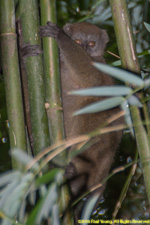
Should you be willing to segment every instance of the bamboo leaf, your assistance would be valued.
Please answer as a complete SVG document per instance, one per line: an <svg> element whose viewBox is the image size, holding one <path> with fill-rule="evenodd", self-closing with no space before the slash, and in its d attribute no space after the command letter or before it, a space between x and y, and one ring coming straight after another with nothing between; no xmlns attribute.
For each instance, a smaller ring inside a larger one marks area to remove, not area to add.
<svg viewBox="0 0 150 225"><path fill-rule="evenodd" d="M146 28L148 31L149 33L150 31L150 24L149 24L145 22L144 23L144 24Z"/></svg>
<svg viewBox="0 0 150 225"><path fill-rule="evenodd" d="M44 199L40 199L37 204L36 204L34 208L30 214L27 220L26 225L36 224L35 223L36 217L38 213L40 210L41 204L43 200Z"/></svg>
<svg viewBox="0 0 150 225"><path fill-rule="evenodd" d="M19 179L15 179L12 183L7 186L2 192L1 190L0 197L0 209L3 209L3 207L10 196L10 192L11 194L17 187L19 183Z"/></svg>
<svg viewBox="0 0 150 225"><path fill-rule="evenodd" d="M139 59L141 56L149 55L150 54L150 50L145 50L147 51L144 51L138 54Z"/></svg>
<svg viewBox="0 0 150 225"><path fill-rule="evenodd" d="M32 157L21 150L17 149L13 149L11 154L15 159L21 163L26 166L33 161L33 157ZM32 169L36 171L40 168L39 167L38 163L36 163L32 166L31 171Z"/></svg>
<svg viewBox="0 0 150 225"><path fill-rule="evenodd" d="M75 91L70 92L70 94L74 95L89 96L111 96L130 95L128 94L132 93L132 89L128 87L123 86L119 85L121 86L112 86L96 87L90 88L77 90Z"/></svg>
<svg viewBox="0 0 150 225"><path fill-rule="evenodd" d="M58 197L57 188L57 187L56 183L53 183L50 187L47 194L42 202L40 210L36 220L36 224L39 225L41 224L42 219L46 218L44 219L48 218L48 217L51 212L53 208L53 206L56 202Z"/></svg>
<svg viewBox="0 0 150 225"><path fill-rule="evenodd" d="M119 68L117 68L110 66L107 65L102 63L93 63L95 67L101 71L102 71L122 81L130 83L134 85L140 86L144 85L144 81L139 77L137 76L133 73L123 70Z"/></svg>
<svg viewBox="0 0 150 225"><path fill-rule="evenodd" d="M19 217L19 221L23 221L25 217L26 213L26 211L27 203L26 198L22 201L21 206L19 210L19 211L18 215L19 213L18 219Z"/></svg>
<svg viewBox="0 0 150 225"><path fill-rule="evenodd" d="M1 225L13 225L12 222L7 219L4 219Z"/></svg>
<svg viewBox="0 0 150 225"><path fill-rule="evenodd" d="M9 191L8 197L4 205L3 206L3 212L10 217L14 217L18 211L20 207L22 201L27 190L29 185L33 179L33 174L31 173L29 173L24 175L18 184L17 183L19 181L16 181L16 187L10 193Z"/></svg>
<svg viewBox="0 0 150 225"><path fill-rule="evenodd" d="M150 79L149 78L144 81L146 87L150 86Z"/></svg>
<svg viewBox="0 0 150 225"><path fill-rule="evenodd" d="M122 110L125 111L125 121L130 131L132 136L134 137L134 132L133 127L132 120L129 107L127 100L125 100L121 105Z"/></svg>
<svg viewBox="0 0 150 225"><path fill-rule="evenodd" d="M53 225L60 225L59 216L59 210L58 205L55 204L53 207L52 214L52 219Z"/></svg>
<svg viewBox="0 0 150 225"><path fill-rule="evenodd" d="M112 63L111 64L111 65L116 67L117 66L121 66L121 60L118 60Z"/></svg>
<svg viewBox="0 0 150 225"><path fill-rule="evenodd" d="M140 72L139 62L138 62L136 53L135 49L135 45L133 39L133 34L128 10L127 1L125 0L117 1L119 0L110 0L109 2L111 6L114 23L115 31L118 44L118 48L120 55L122 63L122 66L138 73ZM134 126L135 136L139 153L140 159L142 163L144 179L145 181L146 189L149 202L150 204L150 181L149 177L150 171L150 164L148 159L150 158L150 150L148 137L144 126L143 125L143 121L142 123L140 112L137 107L133 106L131 108L131 113L133 121ZM120 12L122 13L121 18L120 16ZM134 78L133 80L133 85L134 83Z"/></svg>
<svg viewBox="0 0 150 225"><path fill-rule="evenodd" d="M138 98L135 96L133 95L128 98L128 103L131 105L136 106L140 108L142 107L142 105Z"/></svg>
<svg viewBox="0 0 150 225"><path fill-rule="evenodd" d="M89 113L94 113L102 111L109 109L110 109L119 105L123 102L124 98L122 97L114 97L104 100L101 101L96 103L93 103L79 110L74 113L75 116L78 115Z"/></svg>
<svg viewBox="0 0 150 225"><path fill-rule="evenodd" d="M99 194L96 194L93 196L87 201L83 210L82 217L83 220L88 220L90 217L92 212L95 205L98 200L99 196ZM82 223L85 225L88 223Z"/></svg>
<svg viewBox="0 0 150 225"><path fill-rule="evenodd" d="M36 203L37 197L35 189L35 186L31 186L30 188L30 192L28 197L29 201L29 202L31 205L35 205Z"/></svg>
<svg viewBox="0 0 150 225"><path fill-rule="evenodd" d="M58 168L56 168L52 170L45 174L41 177L39 177L36 181L36 185L39 186L42 184L46 184L52 181L53 181L56 176L59 171L60 173L60 169Z"/></svg>
<svg viewBox="0 0 150 225"><path fill-rule="evenodd" d="M7 185L7 184L12 182L12 181L16 179L20 179L21 175L22 175L20 171L10 171L5 173L4 173L0 175L0 187Z"/></svg>
<svg viewBox="0 0 150 225"><path fill-rule="evenodd" d="M141 58L142 56L149 55L150 54L150 50L145 50L147 51L144 51L140 53L138 53L138 58ZM111 66L116 66L114 67L119 66L121 66L121 60L116 60L118 61L113 61L115 62L111 63Z"/></svg>

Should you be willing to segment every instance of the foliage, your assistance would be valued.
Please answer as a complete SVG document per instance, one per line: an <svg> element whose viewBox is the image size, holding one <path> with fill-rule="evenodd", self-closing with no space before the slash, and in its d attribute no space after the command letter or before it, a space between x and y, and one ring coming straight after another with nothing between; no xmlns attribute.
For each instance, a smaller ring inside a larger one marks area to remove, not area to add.
<svg viewBox="0 0 150 225"><path fill-rule="evenodd" d="M3 209L0 213L1 217L4 218L1 224L16 224L15 216L19 220L18 224L24 224L26 217L28 217L25 224L41 224L43 220L49 217L51 214L53 219L53 224L59 224L56 221L56 216L58 212L58 208L57 207L59 198L59 194L58 189L63 179L63 171L60 169L54 169L48 172L41 176L38 175L41 170L40 165L36 162L30 170L18 171L11 171L3 174L0 178L1 197L0 202L0 208ZM29 162L34 159L22 151L17 150L13 150L12 154L21 162L25 169ZM28 206L31 212L28 216ZM39 195L39 199L37 199L37 194ZM33 208L35 204L37 205Z"/></svg>

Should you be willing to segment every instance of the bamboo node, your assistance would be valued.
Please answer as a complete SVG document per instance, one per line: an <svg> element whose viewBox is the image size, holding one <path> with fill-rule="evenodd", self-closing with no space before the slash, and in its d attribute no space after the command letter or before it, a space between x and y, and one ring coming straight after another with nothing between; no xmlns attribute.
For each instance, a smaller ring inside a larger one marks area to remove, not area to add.
<svg viewBox="0 0 150 225"><path fill-rule="evenodd" d="M63 110L63 108L59 106L57 108L57 106L53 108L50 108L50 104L48 103L49 102L45 103L45 109L50 111Z"/></svg>
<svg viewBox="0 0 150 225"><path fill-rule="evenodd" d="M1 38L3 36L8 36L15 35L16 37L16 33L2 33L4 34L0 34Z"/></svg>
<svg viewBox="0 0 150 225"><path fill-rule="evenodd" d="M49 103L45 103L45 109L48 109L50 105Z"/></svg>

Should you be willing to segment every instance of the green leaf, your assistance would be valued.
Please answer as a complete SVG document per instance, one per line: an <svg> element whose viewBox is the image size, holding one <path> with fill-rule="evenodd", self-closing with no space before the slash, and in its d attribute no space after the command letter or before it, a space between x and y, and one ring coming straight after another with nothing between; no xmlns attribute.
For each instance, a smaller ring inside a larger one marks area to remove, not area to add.
<svg viewBox="0 0 150 225"><path fill-rule="evenodd" d="M136 96L133 95L129 97L128 100L129 105L137 106L137 107L141 108L142 106L141 102L139 100Z"/></svg>
<svg viewBox="0 0 150 225"><path fill-rule="evenodd" d="M141 56L149 55L150 54L150 50L145 50L147 51L144 51L140 53L138 53L138 57L141 58Z"/></svg>
<svg viewBox="0 0 150 225"><path fill-rule="evenodd" d="M125 111L125 121L131 133L132 137L134 137L134 133L132 120L129 107L127 100L125 100L121 105L122 110Z"/></svg>
<svg viewBox="0 0 150 225"><path fill-rule="evenodd" d="M16 184L18 183L18 184L10 193L9 191L8 197L3 207L3 212L7 215L12 218L17 214L20 208L20 206L25 195L30 185L33 180L33 176L34 177L32 173L26 173L19 182L19 184L17 181Z"/></svg>
<svg viewBox="0 0 150 225"><path fill-rule="evenodd" d="M5 220L4 218L1 224L2 225L13 225L15 223L13 223L6 218Z"/></svg>
<svg viewBox="0 0 150 225"><path fill-rule="evenodd" d="M145 79L144 82L146 87L149 87L150 85L150 79L148 78L149 79Z"/></svg>
<svg viewBox="0 0 150 225"><path fill-rule="evenodd" d="M144 24L147 30L150 32L150 24L149 24L145 22L144 23Z"/></svg>
<svg viewBox="0 0 150 225"><path fill-rule="evenodd" d="M33 157L29 155L25 152L21 150L17 149L13 149L11 153L12 156L21 163L26 166L30 164L34 159ZM31 167L31 171L33 169L35 171L39 170L39 166L37 162Z"/></svg>
<svg viewBox="0 0 150 225"><path fill-rule="evenodd" d="M99 63L93 63L93 64L97 69L110 75L113 77L114 77L122 81L130 83L134 85L140 86L144 85L144 81L139 77L133 73L128 71L126 71L122 69L106 65L107 64Z"/></svg>
<svg viewBox="0 0 150 225"><path fill-rule="evenodd" d="M31 205L35 205L37 198L35 186L31 186L30 188L30 192L28 198Z"/></svg>
<svg viewBox="0 0 150 225"><path fill-rule="evenodd" d="M52 214L52 224L55 225L60 225L59 216L59 209L58 205L55 204L53 207Z"/></svg>
<svg viewBox="0 0 150 225"><path fill-rule="evenodd" d="M6 172L0 175L0 187L7 185L7 184L12 182L13 181L17 179L20 179L22 174L20 171L10 171Z"/></svg>
<svg viewBox="0 0 150 225"><path fill-rule="evenodd" d="M113 97L111 98L97 102L98 103L93 103L75 112L74 115L86 114L87 113L95 113L109 109L110 109L119 105L123 102L124 98L122 97Z"/></svg>
<svg viewBox="0 0 150 225"><path fill-rule="evenodd" d="M113 66L121 66L121 60L118 60L112 63L110 64Z"/></svg>
<svg viewBox="0 0 150 225"><path fill-rule="evenodd" d="M132 89L128 87L123 86L119 85L121 86L110 86L96 87L84 89L82 89L70 92L70 94L76 95L87 96L111 96L130 95L128 94L132 93Z"/></svg>
<svg viewBox="0 0 150 225"><path fill-rule="evenodd" d="M96 194L89 199L88 200L85 205L84 210L83 208L82 218L83 220L87 220L90 219L91 214L95 205L98 200L99 196L99 194ZM82 223L85 225L88 223Z"/></svg>
<svg viewBox="0 0 150 225"><path fill-rule="evenodd" d="M149 55L150 54L150 50L146 50L140 53L138 53L138 58L141 58L142 56ZM111 63L111 66L116 66L114 67L119 66L121 66L121 60L116 60L118 61L113 61L115 62Z"/></svg>
<svg viewBox="0 0 150 225"><path fill-rule="evenodd" d="M39 186L43 184L46 184L50 182L54 181L55 178L57 174L58 173L63 169L56 168L43 175L36 180L36 185Z"/></svg>
<svg viewBox="0 0 150 225"><path fill-rule="evenodd" d="M49 215L52 211L53 207L56 202L58 198L57 187L56 183L53 183L50 187L47 194L46 195L42 202L41 207L36 219L36 224L39 225L41 224L42 220L43 219L45 218L46 220L49 216Z"/></svg>
<svg viewBox="0 0 150 225"><path fill-rule="evenodd" d="M41 204L43 201L43 199L40 199L36 204L34 208L30 214L27 220L26 225L36 224L35 223L35 221L39 211L40 211Z"/></svg>
<svg viewBox="0 0 150 225"><path fill-rule="evenodd" d="M11 184L7 185L7 187L2 190L0 194L0 209L4 210L3 209L3 208L6 202L10 197L13 192L17 187L18 186L20 181L18 180L20 179L15 179Z"/></svg>

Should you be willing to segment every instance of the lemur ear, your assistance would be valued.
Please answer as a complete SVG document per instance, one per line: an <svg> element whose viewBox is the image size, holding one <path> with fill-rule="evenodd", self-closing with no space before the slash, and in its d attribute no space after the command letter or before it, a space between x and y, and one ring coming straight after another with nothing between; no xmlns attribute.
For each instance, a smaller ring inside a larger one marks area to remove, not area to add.
<svg viewBox="0 0 150 225"><path fill-rule="evenodd" d="M100 39L104 45L104 48L109 41L109 38L107 32L105 30L101 30L101 35Z"/></svg>
<svg viewBox="0 0 150 225"><path fill-rule="evenodd" d="M105 30L101 30L100 37L99 36L100 44L101 53L103 56L105 49L106 45L109 41L109 38L107 32Z"/></svg>
<svg viewBox="0 0 150 225"><path fill-rule="evenodd" d="M72 24L67 23L63 28L64 31L67 35L71 35L70 34L72 30L71 28L73 27L71 26Z"/></svg>

